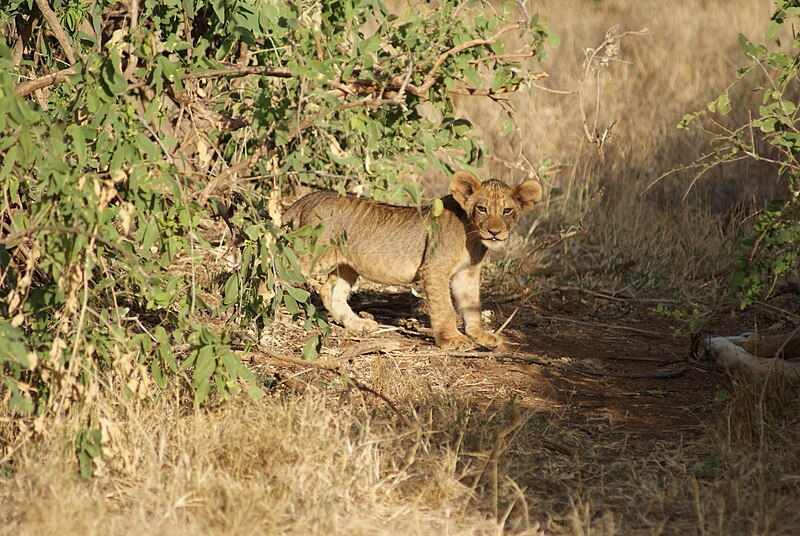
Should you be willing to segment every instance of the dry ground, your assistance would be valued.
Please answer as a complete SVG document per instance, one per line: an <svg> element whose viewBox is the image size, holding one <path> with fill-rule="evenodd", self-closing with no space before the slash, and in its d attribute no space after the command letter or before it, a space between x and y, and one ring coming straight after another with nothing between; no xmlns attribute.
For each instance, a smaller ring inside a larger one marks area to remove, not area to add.
<svg viewBox="0 0 800 536"><path fill-rule="evenodd" d="M115 377L107 379L112 395L99 398L89 412L104 432L103 454L89 483L78 478L73 446L67 443L72 422L59 423L44 441L22 446L0 477L0 533L7 534L252 534L795 534L800 518L795 501L800 488L800 425L796 387L776 378L761 380L730 378L708 363L690 358L689 340L674 340L672 324L653 310L653 303L621 293L551 288L541 295L536 289L527 296L495 294L485 302L495 327L514 315L503 331L518 347L508 354L444 353L433 346L417 298L407 291L386 293L366 286L353 297L357 308L370 312L385 326L384 332L358 338L336 327L320 358L309 365L293 358L306 336L300 324L287 319L274 325L261 345L242 350L269 395L260 401L238 399L207 410L190 410L175 401L182 389L178 385L160 397L150 389L148 399L114 394ZM718 327L731 321L727 317L714 319Z"/></svg>

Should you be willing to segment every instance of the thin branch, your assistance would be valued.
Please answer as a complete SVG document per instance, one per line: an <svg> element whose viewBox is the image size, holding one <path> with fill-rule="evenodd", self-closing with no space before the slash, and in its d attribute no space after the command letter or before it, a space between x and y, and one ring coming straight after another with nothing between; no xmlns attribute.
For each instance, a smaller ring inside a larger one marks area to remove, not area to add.
<svg viewBox="0 0 800 536"><path fill-rule="evenodd" d="M0 238L0 244L5 245L9 245L22 238L33 235L39 232L59 232L77 235L82 235L99 242L111 249L118 250L117 246L96 233L91 233L77 227L59 226L39 226L24 229L10 234L3 238Z"/></svg>
<svg viewBox="0 0 800 536"><path fill-rule="evenodd" d="M77 227L61 226L38 226L24 229L10 234L3 238L0 238L0 245L9 245L24 237L33 235L40 232L57 232L84 236L103 245L109 249L121 253L138 271L145 278L149 277L143 268L137 257L133 254L122 249L119 245L114 243L95 232L88 232Z"/></svg>
<svg viewBox="0 0 800 536"><path fill-rule="evenodd" d="M513 319L519 310L518 306L505 321L495 332L498 336L502 332Z"/></svg>
<svg viewBox="0 0 800 536"><path fill-rule="evenodd" d="M240 76L255 75L287 79L294 77L287 69L270 67L256 66L230 66L225 68L208 70L197 72L185 73L179 76L181 81L194 80L232 76L236 77ZM133 90L147 86L150 82L143 80L129 84L129 89Z"/></svg>
<svg viewBox="0 0 800 536"><path fill-rule="evenodd" d="M57 16L46 0L34 0L37 6L53 32L67 58L70 65L75 64L75 53L67 35L60 24Z"/></svg>
<svg viewBox="0 0 800 536"><path fill-rule="evenodd" d="M135 72L138 62L138 57L135 53L134 39L131 39L129 50L129 55L128 64L125 70L124 74L127 79L131 78ZM139 4L139 0L131 0L130 9L130 23L129 34L132 34L138 28Z"/></svg>
<svg viewBox="0 0 800 536"><path fill-rule="evenodd" d="M486 57L476 59L471 62L473 64L478 64L490 61L495 61L511 59L524 59L528 58L535 57L536 53L535 51L530 51L528 52L491 55Z"/></svg>
<svg viewBox="0 0 800 536"><path fill-rule="evenodd" d="M618 330L627 331L655 337L662 337L665 336L661 333L649 330L646 330L629 326L599 322L578 320L569 317L553 316L541 316L540 319L550 321L572 323L574 324Z"/></svg>
<svg viewBox="0 0 800 536"><path fill-rule="evenodd" d="M492 45L504 34L510 31L522 28L524 23L518 22L503 27L493 36L488 39L477 39L465 42L450 49L441 54L428 72L423 83L417 90L424 94L428 92L435 82L437 72L448 58L470 48L481 46Z"/></svg>
<svg viewBox="0 0 800 536"><path fill-rule="evenodd" d="M473 352L448 352L448 356L474 359L487 358L502 359L518 361L564 372L569 372L590 377L610 377L628 379L665 379L677 377L684 373L688 368L688 364L684 364L678 367L667 370L650 372L628 371L616 371L587 369L573 365L567 365L533 355L504 352Z"/></svg>
<svg viewBox="0 0 800 536"><path fill-rule="evenodd" d="M586 210L576 226L567 231L560 232L558 236L551 239L543 243L536 245L520 257L517 263L521 264L534 253L546 249L553 247L569 239L579 236L584 236L588 235L588 230L586 227L586 220L605 193L605 187L601 187L593 196Z"/></svg>
<svg viewBox="0 0 800 536"><path fill-rule="evenodd" d="M70 67L65 69L31 80L17 84L14 89L15 93L18 97L25 97L38 90L51 85L63 83L68 80L69 76L75 75L75 67Z"/></svg>
<svg viewBox="0 0 800 536"><path fill-rule="evenodd" d="M258 147L248 159L226 169L208 183L198 198L199 204L205 204L214 191L231 176L256 166L260 160L275 148L275 142L269 139L271 132L270 130L262 139ZM401 99L366 99L344 104L334 110L329 110L328 113L359 107L367 107L380 106L386 104L401 106L406 105ZM321 118L323 111L309 116L288 133L286 143L291 141Z"/></svg>
<svg viewBox="0 0 800 536"><path fill-rule="evenodd" d="M272 352L268 352L268 356L274 360L308 368L332 372L361 391L372 395L383 401L397 416L404 426L411 428L413 423L406 417L388 397L364 384L352 377L338 370L339 363L331 365L324 363L318 363L287 356L279 355Z"/></svg>

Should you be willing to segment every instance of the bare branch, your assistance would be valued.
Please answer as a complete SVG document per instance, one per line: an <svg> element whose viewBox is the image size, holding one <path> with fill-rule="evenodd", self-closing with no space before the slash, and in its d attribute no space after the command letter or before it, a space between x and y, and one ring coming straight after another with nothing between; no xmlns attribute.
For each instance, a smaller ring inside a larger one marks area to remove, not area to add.
<svg viewBox="0 0 800 536"><path fill-rule="evenodd" d="M474 47L490 45L494 44L504 34L510 31L522 28L524 24L520 22L502 27L495 35L488 39L477 39L465 42L442 53L437 59L433 66L428 72L423 83L417 90L422 94L427 93L435 82L437 72L448 58L453 55Z"/></svg>
<svg viewBox="0 0 800 536"><path fill-rule="evenodd" d="M577 225L566 231L559 232L559 235L547 241L537 245L529 250L519 258L518 263L521 264L530 257L533 253L553 247L571 238L588 235L588 231L586 227L586 220L605 193L605 188L601 187L593 196L586 210Z"/></svg>
<svg viewBox="0 0 800 536"><path fill-rule="evenodd" d="M75 54L68 36L61 26L57 16L46 0L34 0L37 6L53 32L67 58L70 65L75 64Z"/></svg>
<svg viewBox="0 0 800 536"><path fill-rule="evenodd" d="M127 79L133 78L132 77L138 64L138 57L135 53L135 47L132 38L129 49L129 58L124 74ZM139 4L139 0L131 0L130 11L130 26L129 33L132 34L138 26Z"/></svg>
<svg viewBox="0 0 800 536"><path fill-rule="evenodd" d="M38 90L51 85L62 83L68 80L69 76L75 74L75 67L70 67L54 73L53 73L31 80L17 84L14 89L15 93L18 97L25 97Z"/></svg>
<svg viewBox="0 0 800 536"><path fill-rule="evenodd" d="M404 415L390 399L381 393L376 391L358 380L338 370L339 363L333 364L329 364L322 362L314 362L277 354L273 352L267 352L268 356L273 360L307 368L328 372L335 374L343 379L348 383L361 391L372 395L383 401L395 414L405 427L411 428L413 423Z"/></svg>

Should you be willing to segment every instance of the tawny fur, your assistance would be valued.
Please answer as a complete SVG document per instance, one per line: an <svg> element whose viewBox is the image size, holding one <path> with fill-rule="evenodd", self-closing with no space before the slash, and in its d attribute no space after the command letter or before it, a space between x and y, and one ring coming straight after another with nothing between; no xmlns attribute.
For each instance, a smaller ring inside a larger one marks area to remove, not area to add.
<svg viewBox="0 0 800 536"><path fill-rule="evenodd" d="M434 218L432 208L401 207L329 192L317 192L301 198L284 213L284 220L297 228L308 225L323 227L320 243L331 245L321 259L313 266L308 266L310 259L304 259L304 270L331 274L319 292L323 303L335 321L353 331L375 330L379 325L373 320L356 316L346 301L359 275L381 284L396 285L421 281L426 291L432 327L437 345L444 348L467 347L474 342L489 349L499 347L503 342L500 336L482 329L480 311L480 268L487 251L503 243L521 214L530 209L540 200L542 189L537 181L528 181L513 187L492 179L482 183L472 174L463 171L455 174L450 183L451 194L442 198L443 212L437 217L438 229L430 224ZM464 321L464 329L469 338L458 331L456 314L450 292Z"/></svg>

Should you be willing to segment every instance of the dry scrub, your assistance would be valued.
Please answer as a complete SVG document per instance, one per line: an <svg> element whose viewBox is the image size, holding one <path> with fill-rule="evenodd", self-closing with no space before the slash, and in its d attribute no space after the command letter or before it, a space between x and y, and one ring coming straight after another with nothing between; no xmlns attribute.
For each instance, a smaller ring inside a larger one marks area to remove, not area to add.
<svg viewBox="0 0 800 536"><path fill-rule="evenodd" d="M71 450L65 442L66 430L54 430L49 440L20 452L13 469L4 479L2 501L3 534L187 534L318 533L341 534L428 534L432 532L466 534L497 532L497 523L478 513L462 513L469 504L470 492L460 473L470 471L458 465L456 438L429 426L404 431L394 429L389 419L372 416L365 407L318 393L305 396L276 395L256 404L248 400L234 402L212 412L183 413L167 399L154 407L120 399L99 409L109 425L102 468L90 483L79 480Z"/></svg>
<svg viewBox="0 0 800 536"><path fill-rule="evenodd" d="M507 116L501 105L462 97L459 107L490 143L485 174L519 180L534 173L546 183L544 203L531 227L533 239L576 225L600 186L607 188L603 203L589 216L590 235L586 239L568 241L554 251L540 253L531 258L529 272L555 264L581 268L602 266L622 283L644 291L667 288L685 293L686 281L697 281L728 270L733 243L747 209L764 203L767 194L781 188L774 169L745 162L709 170L698 183L693 183L700 169L685 169L656 182L663 175L686 167L712 149L710 137L700 130L678 131L675 127L686 113L702 109L731 83L737 67L746 63L737 41L739 32L760 40L773 7L771 1L720 3L694 0L673 4L647 0L590 2L572 0L536 2L535 8L562 41L543 64L531 64L531 70L543 69L551 76L523 94L510 96L516 128L506 137L499 136ZM731 98L737 104L726 120L736 125L760 104L758 96L741 90ZM584 128L584 116L590 130L610 131L601 147L589 141ZM610 36L620 36L598 53L592 68L585 70L584 60ZM627 274L614 274L616 266L633 263ZM626 33L647 30L644 36Z"/></svg>
<svg viewBox="0 0 800 536"><path fill-rule="evenodd" d="M312 367L257 366L261 381L274 382L272 395L258 402L237 400L210 411L185 411L169 393L157 403L118 398L99 402L90 412L104 430L104 454L91 481L80 480L68 437L71 423L64 423L40 443L24 446L2 476L0 516L3 534L219 534L499 534L660 534L791 533L800 521L794 498L800 490L800 472L797 386L775 380L757 381L738 379L719 392L714 414L690 427L628 431L613 419L589 418L571 405L544 397L537 408L518 399L516 382L474 373L473 365L463 360L404 352L359 357L342 368L390 397L414 423L405 428L385 404ZM286 389L289 382L305 391Z"/></svg>

